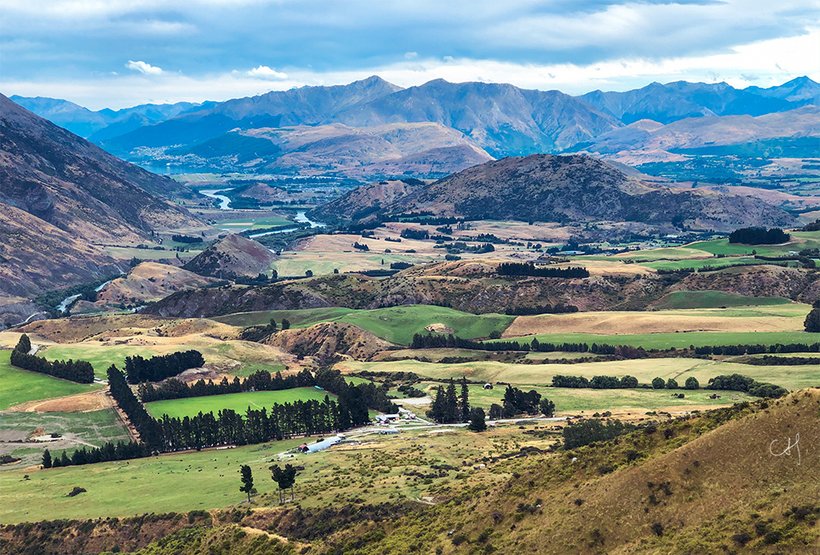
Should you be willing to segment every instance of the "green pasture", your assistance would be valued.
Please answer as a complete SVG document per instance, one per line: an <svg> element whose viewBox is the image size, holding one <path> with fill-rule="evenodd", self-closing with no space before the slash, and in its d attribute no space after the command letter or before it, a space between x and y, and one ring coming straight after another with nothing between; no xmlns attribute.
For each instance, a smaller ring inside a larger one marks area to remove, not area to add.
<svg viewBox="0 0 820 555"><path fill-rule="evenodd" d="M683 309L728 307L790 304L791 300L781 297L751 297L738 294L720 291L676 291L666 295L656 302L654 306L661 309Z"/></svg>
<svg viewBox="0 0 820 555"><path fill-rule="evenodd" d="M4 350L0 352L0 411L11 406L30 401L47 399L91 391L100 386L81 384L56 378L50 376L13 367L9 361L11 351Z"/></svg>
<svg viewBox="0 0 820 555"><path fill-rule="evenodd" d="M211 412L217 414L219 410L230 409L240 414L244 414L248 408L256 409L269 408L275 404L291 403L298 400L314 400L323 401L326 396L335 397L327 392L311 387L303 387L277 391L259 391L197 397L157 401L146 403L145 407L152 416L159 418L166 414L171 417L181 418L187 416L196 416L199 412L206 413Z"/></svg>

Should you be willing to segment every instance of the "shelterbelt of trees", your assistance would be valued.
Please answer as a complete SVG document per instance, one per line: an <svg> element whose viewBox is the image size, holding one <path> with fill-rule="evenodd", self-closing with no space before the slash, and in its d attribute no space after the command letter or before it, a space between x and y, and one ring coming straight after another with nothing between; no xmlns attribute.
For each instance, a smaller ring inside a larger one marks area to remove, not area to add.
<svg viewBox="0 0 820 555"><path fill-rule="evenodd" d="M820 352L820 343L798 343L765 345L755 344L721 345L663 349L645 349L641 347L592 343L552 343L542 342L535 338L530 341L510 339L511 340L489 342L465 339L451 334L446 335L429 333L425 334L414 334L410 345L412 349L443 348L459 348L471 350L498 351L569 352L586 352L603 355L613 355L623 358L647 358L658 355L677 357L715 355L742 355L811 352Z"/></svg>
<svg viewBox="0 0 820 555"><path fill-rule="evenodd" d="M195 350L190 350L172 353L167 355L159 355L146 359L139 355L125 358L125 370L128 383L135 384L146 382L160 381L180 374L186 370L200 367L204 365L204 359L201 353Z"/></svg>
<svg viewBox="0 0 820 555"><path fill-rule="evenodd" d="M108 443L97 449L83 449L79 455L61 457L52 461L50 454L44 453L43 464L62 466L143 457L156 453L230 445L245 445L332 432L338 432L369 423L369 408L393 413L398 409L387 397L386 390L371 383L359 384L347 383L339 371L327 368L319 370L312 378L312 383L337 396L335 400L328 395L323 401L310 400L272 405L269 409L248 409L244 415L229 409L221 410L216 415L210 412L192 417L174 418L164 415L162 419L153 418L128 385L125 374L113 365L107 371L110 394L139 434L140 442L135 446L128 443ZM246 386L281 383L267 373L267 379L262 376L263 371L239 383ZM310 372L303 372L288 382L297 388L306 381Z"/></svg>
<svg viewBox="0 0 820 555"><path fill-rule="evenodd" d="M89 362L80 360L49 361L44 358L29 354L31 350L31 344L27 335L23 334L12 352L10 356L10 363L16 367L31 371L45 374L79 383L91 384L94 380L94 368Z"/></svg>

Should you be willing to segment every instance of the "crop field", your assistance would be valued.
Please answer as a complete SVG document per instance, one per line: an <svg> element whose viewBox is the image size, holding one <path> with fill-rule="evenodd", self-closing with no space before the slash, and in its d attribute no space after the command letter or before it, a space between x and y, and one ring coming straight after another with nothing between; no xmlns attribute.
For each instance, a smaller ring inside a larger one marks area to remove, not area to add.
<svg viewBox="0 0 820 555"><path fill-rule="evenodd" d="M820 248L820 232L791 232L791 242L780 245L758 245L730 244L727 239L719 239L689 244L689 248L701 250L718 255L751 255L754 250L758 255L769 256L776 256L785 255L792 251L798 251L804 249Z"/></svg>
<svg viewBox="0 0 820 555"><path fill-rule="evenodd" d="M556 404L556 414L576 414L582 411L633 410L651 410L673 408L721 406L753 398L743 393L726 391L719 392L720 399L710 399L709 396L714 392L706 390L694 390L614 389L575 389L540 386L521 387L526 391L535 390ZM490 390L486 390L480 385L468 385L470 406L488 409L491 404L503 404L505 386L499 384ZM427 391L431 396L435 395L436 387L442 384L435 382L423 382L414 387ZM686 396L682 399L673 397L673 393L682 393Z"/></svg>
<svg viewBox="0 0 820 555"><path fill-rule="evenodd" d="M134 258L141 260L174 260L178 254L180 259L187 260L196 256L202 250L189 250L184 252L180 252L169 250L157 250L144 248L130 247L119 247L109 246L104 248L106 253L115 258L122 260L130 260Z"/></svg>
<svg viewBox="0 0 820 555"><path fill-rule="evenodd" d="M654 304L655 308L664 309L719 308L724 307L772 305L790 304L791 300L781 297L751 297L738 294L720 291L675 291L666 295Z"/></svg>
<svg viewBox="0 0 820 555"><path fill-rule="evenodd" d="M646 262L641 262L639 265L656 270L700 270L704 268L724 268L741 265L787 264L784 262L767 261L744 256L736 257L716 257L705 259L693 259L669 260Z"/></svg>
<svg viewBox="0 0 820 555"><path fill-rule="evenodd" d="M43 449L48 448L52 454L59 454L64 450L70 452L81 446L99 446L108 441L128 441L130 437L127 431L111 408L87 412L46 413L34 412L3 412L0 416L0 454L10 454L23 460L17 466L27 466L33 464L38 464L41 460ZM30 436L35 434L40 435L57 434L61 436L58 440L39 444L28 441Z"/></svg>
<svg viewBox="0 0 820 555"><path fill-rule="evenodd" d="M0 393L0 410L29 401L52 398L86 392L98 389L99 385L86 385L56 378L46 375L12 367L9 361L11 351L0 351Z"/></svg>
<svg viewBox="0 0 820 555"><path fill-rule="evenodd" d="M444 307L423 305L409 305L369 310L359 310L343 308L325 308L284 311L269 311L234 314L215 318L220 322L243 326L265 324L274 318L280 326L283 318L288 319L294 327L306 327L321 322L335 321L353 324L381 338L394 343L406 345L412 341L412 336L416 333L426 334L429 328L443 333L453 333L463 338L473 338L488 337L492 331L502 332L514 319L514 317L500 314L486 314L476 315Z"/></svg>
<svg viewBox="0 0 820 555"><path fill-rule="evenodd" d="M654 377L675 378L681 386L690 375L697 378L703 388L711 377L723 374L739 373L763 382L771 382L791 390L803 388L820 386L820 360L818 365L782 366L761 366L742 364L736 362L681 358L658 358L651 359L592 362L569 364L521 364L490 361L451 363L428 363L408 360L388 362L370 362L342 361L335 366L345 373L353 373L364 370L375 372L414 372L419 376L438 380L443 379L466 377L471 380L495 383L501 381L522 387L526 386L549 385L554 375L572 375L590 377L601 375L621 377L627 374L636 377L641 384L649 384Z"/></svg>
<svg viewBox="0 0 820 555"><path fill-rule="evenodd" d="M0 523L76 518L81 519L226 507L243 503L244 495L238 491L240 464L250 464L259 494L254 497L254 506L276 506L279 500L268 467L277 460L279 454L302 443L303 438L232 449L170 454L142 459L45 470L11 470L0 473ZM376 503L451 494L457 481L469 480L490 485L508 478L504 472L487 473L474 466L483 457L517 450L524 445L547 446L553 440L522 436L518 427L499 427L480 435L456 429L438 433L408 431L396 436L363 436L360 444L338 446L318 453L294 456L293 463L305 467L298 474L296 488L299 503L306 508L356 502L366 489L368 502ZM88 491L72 499L65 495L77 485ZM434 479L407 475L411 470L421 474L433 474ZM439 465L449 465L455 469L438 473Z"/></svg>
<svg viewBox="0 0 820 555"><path fill-rule="evenodd" d="M286 366L281 360L281 354L271 347L254 343L234 340L222 341L198 335L192 335L179 338L134 336L131 340L122 339L118 341L139 343L139 345L112 345L108 342L89 341L80 343L49 345L42 351L42 355L49 360L67 359L71 358L89 361L94 368L96 377L104 379L108 368L113 364L122 370L126 357L138 355L146 358L157 355L167 354L181 350L196 349L201 351L206 361L207 366L214 367L220 371L242 377L263 369L273 372L286 370Z"/></svg>
<svg viewBox="0 0 820 555"><path fill-rule="evenodd" d="M236 233L247 230L254 230L286 225L295 223L293 221L283 216L268 215L257 217L249 214L246 216L244 215L238 219L220 221L214 226L227 231L231 231Z"/></svg>
<svg viewBox="0 0 820 555"><path fill-rule="evenodd" d="M520 316L504 331L504 337L511 337L540 334L588 333L619 335L653 334L692 332L763 332L802 331L804 319L811 309L809 305L794 303L763 306L706 309L688 309L648 311L610 311Z"/></svg>
<svg viewBox="0 0 820 555"><path fill-rule="evenodd" d="M333 394L311 387L303 387L277 391L261 391L237 393L157 401L144 404L152 416L159 418L166 414L171 417L177 417L194 416L200 412L206 413L211 412L215 414L219 411L225 409L231 409L243 415L249 407L254 409L269 408L273 405L293 402L299 400L314 400L323 401L327 395L333 398Z"/></svg>
<svg viewBox="0 0 820 555"><path fill-rule="evenodd" d="M567 333L539 334L522 338L522 341L529 342L535 337L542 343L577 343L622 345L652 349L685 348L692 346L714 346L744 344L768 345L798 343L812 344L820 341L820 333L809 333L800 331L762 332L702 332L695 331L679 333L661 333L625 334L621 335L610 334Z"/></svg>

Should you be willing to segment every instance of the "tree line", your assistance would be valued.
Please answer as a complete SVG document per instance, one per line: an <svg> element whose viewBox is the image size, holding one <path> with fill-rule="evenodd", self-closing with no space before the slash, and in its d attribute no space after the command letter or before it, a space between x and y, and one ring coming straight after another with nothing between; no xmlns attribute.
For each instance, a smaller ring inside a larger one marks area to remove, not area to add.
<svg viewBox="0 0 820 555"><path fill-rule="evenodd" d="M471 350L499 351L568 352L580 352L607 355L612 355L626 359L648 358L659 354L676 356L739 355L809 352L820 352L820 343L799 343L763 345L757 344L716 345L683 348L655 349L647 349L625 345L615 345L592 343L552 343L540 342L536 337L530 343L513 340L489 342L465 339L451 334L446 335L429 333L414 335L410 345L412 349L440 348L461 348Z"/></svg>
<svg viewBox="0 0 820 555"><path fill-rule="evenodd" d="M678 383L675 379L671 378L665 381L661 378L657 377L653 379L650 385L640 385L638 379L632 376L626 375L620 378L613 376L594 376L590 379L580 376L557 375L552 378L552 387L571 388L610 389L622 389L644 387L651 387L655 389L679 389ZM695 390L700 387L697 379L690 376L685 382L684 389Z"/></svg>
<svg viewBox="0 0 820 555"><path fill-rule="evenodd" d="M791 237L780 228L750 227L738 229L729 234L728 243L738 243L754 245L763 244L780 244L788 242Z"/></svg>
<svg viewBox="0 0 820 555"><path fill-rule="evenodd" d="M306 368L297 374L289 375L285 377L279 372L272 376L269 372L262 370L252 374L243 380L237 377L230 381L225 377L218 383L201 379L191 385L176 378L166 380L158 384L146 383L139 384L138 395L141 401L146 402L183 398L218 395L251 391L276 391L301 387L307 387L316 385L314 377Z"/></svg>
<svg viewBox="0 0 820 555"><path fill-rule="evenodd" d="M138 355L125 358L125 370L128 383L135 384L146 382L154 382L178 375L188 369L204 366L204 359L201 353L195 350L188 350L165 355L153 356L149 360Z"/></svg>
<svg viewBox="0 0 820 555"><path fill-rule="evenodd" d="M752 378L738 374L732 374L730 375L720 375L710 379L706 388L712 390L728 390L745 392L753 396L768 398L778 398L788 394L788 390L782 387L770 383L758 382Z"/></svg>
<svg viewBox="0 0 820 555"><path fill-rule="evenodd" d="M12 366L80 383L91 384L94 380L94 368L89 362L80 360L71 360L49 361L44 358L29 354L31 347L29 338L23 334L9 357Z"/></svg>
<svg viewBox="0 0 820 555"><path fill-rule="evenodd" d="M108 441L100 447L90 448L82 447L76 450L69 456L64 450L59 457L52 457L48 449L43 452L42 462L43 468L61 467L75 465L94 464L92 463L126 460L150 456L153 452L147 445L133 441L125 442L120 441L116 443Z"/></svg>
<svg viewBox="0 0 820 555"><path fill-rule="evenodd" d="M587 278L590 274L584 267L575 267L561 268L537 266L532 263L522 263L506 262L500 264L497 269L498 275L521 276L548 277L559 278Z"/></svg>

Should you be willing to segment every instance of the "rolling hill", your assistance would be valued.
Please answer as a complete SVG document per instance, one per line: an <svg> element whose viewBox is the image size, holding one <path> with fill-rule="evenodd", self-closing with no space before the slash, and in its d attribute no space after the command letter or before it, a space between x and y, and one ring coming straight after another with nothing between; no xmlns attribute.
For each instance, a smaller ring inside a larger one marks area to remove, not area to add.
<svg viewBox="0 0 820 555"><path fill-rule="evenodd" d="M426 186L400 187L373 185L350 193L315 211L316 216L353 220L373 214L375 204L373 198L392 190L392 194L378 205L384 216L414 213L427 213L471 219L550 221L570 223L598 221L629 221L660 225L682 224L695 229L729 230L750 225L788 225L794 219L784 211L753 197L694 190L676 190L644 182L598 159L582 155L559 156L547 155L532 155L524 158L511 157L472 167Z"/></svg>
<svg viewBox="0 0 820 555"><path fill-rule="evenodd" d="M230 234L213 244L192 259L184 266L185 270L204 276L225 279L232 279L240 276L253 277L269 271L271 265L276 258L270 250L257 242L235 234Z"/></svg>

